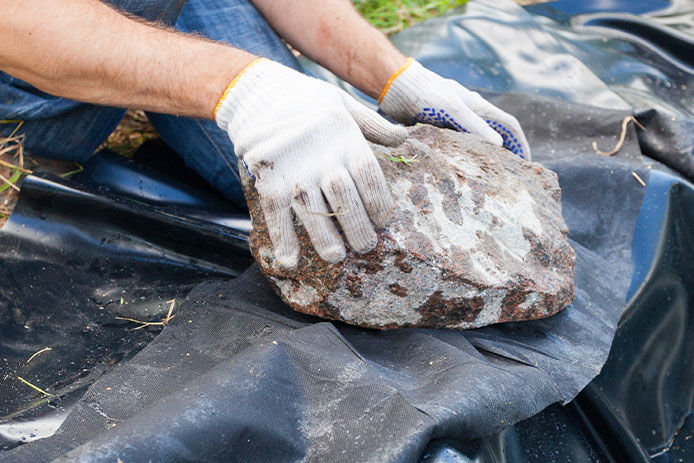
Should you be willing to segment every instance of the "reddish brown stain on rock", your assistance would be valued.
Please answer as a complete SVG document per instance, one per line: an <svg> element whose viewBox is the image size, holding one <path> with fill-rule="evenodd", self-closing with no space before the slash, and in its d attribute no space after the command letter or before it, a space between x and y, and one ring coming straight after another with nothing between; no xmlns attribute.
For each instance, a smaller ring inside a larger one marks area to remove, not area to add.
<svg viewBox="0 0 694 463"><path fill-rule="evenodd" d="M453 324L461 322L470 322L475 320L484 306L484 300L479 296L468 298L444 298L441 291L435 291L429 298L426 303L417 310L422 317L422 324L429 326L439 326L443 324Z"/></svg>
<svg viewBox="0 0 694 463"><path fill-rule="evenodd" d="M359 298L363 297L363 293L361 289L361 281L359 277L353 274L348 274L346 277L346 287L351 297L355 298Z"/></svg>
<svg viewBox="0 0 694 463"><path fill-rule="evenodd" d="M407 296L408 292L406 288L402 286L398 283L392 283L389 287L390 291L394 294L398 296L403 297Z"/></svg>
<svg viewBox="0 0 694 463"><path fill-rule="evenodd" d="M423 234L416 231L412 231L406 242L405 246L407 251L408 252L415 257L421 257L434 254L434 249L432 244L430 240Z"/></svg>
<svg viewBox="0 0 694 463"><path fill-rule="evenodd" d="M531 251L535 257L536 261L540 263L543 267L548 267L553 264L555 264L544 243L540 240L538 236L530 230L526 229L523 229L523 235L525 239L529 242L531 247Z"/></svg>
<svg viewBox="0 0 694 463"><path fill-rule="evenodd" d="M379 273L384 269L383 262L384 255L388 253L382 237L375 248L370 252L363 254L354 254L353 261L358 268L365 273L371 275Z"/></svg>
<svg viewBox="0 0 694 463"><path fill-rule="evenodd" d="M407 254L401 251L397 251L395 254L395 258L394 262L397 268L404 273L411 273L413 269L412 265L407 262Z"/></svg>
<svg viewBox="0 0 694 463"><path fill-rule="evenodd" d="M428 197L428 193L425 187L421 184L417 184L412 186L409 191L410 201L418 208L421 213L426 214L432 212L432 205Z"/></svg>

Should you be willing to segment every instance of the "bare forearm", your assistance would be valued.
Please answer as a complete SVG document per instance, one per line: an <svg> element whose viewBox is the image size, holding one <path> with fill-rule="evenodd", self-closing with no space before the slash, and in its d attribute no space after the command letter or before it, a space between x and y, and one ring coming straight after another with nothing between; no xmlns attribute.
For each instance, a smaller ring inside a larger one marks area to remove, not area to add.
<svg viewBox="0 0 694 463"><path fill-rule="evenodd" d="M251 0L284 39L309 57L371 96L377 97L390 76L402 66L406 59L389 41L385 36L366 22L354 8L350 0Z"/></svg>
<svg viewBox="0 0 694 463"><path fill-rule="evenodd" d="M143 109L195 117L211 118L218 98L226 86L241 69L253 59L252 55L234 48L166 30L128 18L96 0L19 0L3 2L3 14L0 20L0 69L54 95L99 104Z"/></svg>

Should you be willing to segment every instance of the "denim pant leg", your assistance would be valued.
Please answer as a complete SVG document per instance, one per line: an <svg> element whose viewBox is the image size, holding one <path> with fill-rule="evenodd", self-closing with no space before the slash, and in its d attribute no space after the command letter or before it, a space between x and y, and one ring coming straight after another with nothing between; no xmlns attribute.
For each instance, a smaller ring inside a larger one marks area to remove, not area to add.
<svg viewBox="0 0 694 463"><path fill-rule="evenodd" d="M225 42L239 48L274 60L298 70L303 71L298 61L252 4L246 0L189 0L183 9L175 27L182 32L196 33L217 41ZM245 202L242 191L233 146L226 132L218 128L214 121L172 116L149 112L148 117L163 139L183 158L187 165L196 171L227 198L236 204L245 208Z"/></svg>
<svg viewBox="0 0 694 463"><path fill-rule="evenodd" d="M17 133L24 136L24 148L28 154L49 158L85 162L116 127L125 113L125 109L85 104L70 100L50 96L42 93L27 84L4 73L0 73L0 98L7 96L6 105L0 105L0 120L17 120L23 122ZM7 136L17 127L17 123L2 123L0 127L0 137Z"/></svg>
<svg viewBox="0 0 694 463"><path fill-rule="evenodd" d="M119 123L125 113L125 109L88 104L49 95L21 80L0 71L0 120L19 120L24 121L18 133L25 135L24 144L27 153L38 156L83 162L89 158L97 147L105 141ZM108 0L112 5L121 10L146 19L173 25L186 0ZM0 127L0 136L7 136L18 124L2 123Z"/></svg>

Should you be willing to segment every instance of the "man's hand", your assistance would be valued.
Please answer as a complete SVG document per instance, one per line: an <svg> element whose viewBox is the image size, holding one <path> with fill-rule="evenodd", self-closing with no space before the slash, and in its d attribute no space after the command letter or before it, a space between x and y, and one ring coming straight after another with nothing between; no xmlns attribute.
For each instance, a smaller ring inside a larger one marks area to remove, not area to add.
<svg viewBox="0 0 694 463"><path fill-rule="evenodd" d="M408 124L420 122L461 131L473 133L495 144L503 146L514 153L527 160L531 159L530 149L521 127L516 118L494 106L475 92L470 91L456 81L444 78L422 66L417 62L410 58L402 68L394 74L384 88L379 99L380 108L395 120Z"/></svg>
<svg viewBox="0 0 694 463"><path fill-rule="evenodd" d="M330 216L331 212L337 218L352 249L361 253L370 251L378 242L372 223L382 227L392 207L393 200L379 165L364 137L376 143L393 146L402 143L409 135L404 127L391 124L374 112L359 103L343 91L329 84L304 75L273 61L262 59L252 62L230 85L218 104L215 114L218 125L229 133L237 155L254 178L276 257L282 267L293 268L298 264L299 245L294 228L292 209L302 222L319 256L329 262L338 262L346 256L344 244Z"/></svg>

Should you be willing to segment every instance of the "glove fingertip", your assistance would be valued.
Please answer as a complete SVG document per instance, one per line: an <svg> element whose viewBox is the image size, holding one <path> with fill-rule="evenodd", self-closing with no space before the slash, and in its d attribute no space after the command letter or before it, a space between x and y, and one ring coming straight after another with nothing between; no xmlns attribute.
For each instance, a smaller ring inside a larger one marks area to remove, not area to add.
<svg viewBox="0 0 694 463"><path fill-rule="evenodd" d="M361 242L352 244L351 242L350 244L353 250L358 254L365 254L371 251L377 246L378 242L378 238L375 231L371 230L371 233L368 234L368 236L362 238Z"/></svg>
<svg viewBox="0 0 694 463"><path fill-rule="evenodd" d="M322 260L332 264L337 263L345 259L346 255L346 251L344 246L332 246L320 250L319 254ZM318 252L318 249L315 250Z"/></svg>
<svg viewBox="0 0 694 463"><path fill-rule="evenodd" d="M531 156L529 146L525 135L517 122L514 118L512 121L505 124L499 121L492 120L488 120L488 124L503 138L503 147L522 158L529 161L531 160Z"/></svg>
<svg viewBox="0 0 694 463"><path fill-rule="evenodd" d="M280 253L277 253L276 256L277 261L280 266L287 270L294 270L298 266L299 254L298 249L296 252L292 252L292 251Z"/></svg>
<svg viewBox="0 0 694 463"><path fill-rule="evenodd" d="M377 228L384 228L389 222L393 211L395 207L395 202L390 195L386 195L375 207L373 207L370 215L373 223Z"/></svg>
<svg viewBox="0 0 694 463"><path fill-rule="evenodd" d="M343 97L347 108L366 139L372 142L387 146L398 146L407 139L409 135L407 129L401 125L395 124L389 121L375 111L358 102L349 95L345 93Z"/></svg>
<svg viewBox="0 0 694 463"><path fill-rule="evenodd" d="M496 146L503 146L504 141L503 137L499 133L489 126L485 125L484 127L478 127L474 128L471 132L488 142Z"/></svg>
<svg viewBox="0 0 694 463"><path fill-rule="evenodd" d="M384 146L396 147L402 144L409 137L409 133L407 129L403 126L394 124L391 124L391 130L387 133L383 134L381 142Z"/></svg>
<svg viewBox="0 0 694 463"><path fill-rule="evenodd" d="M503 146L504 141L502 136L497 132L493 130L490 131L492 132L488 134L485 138L490 142L498 146Z"/></svg>

